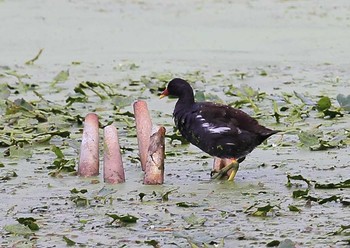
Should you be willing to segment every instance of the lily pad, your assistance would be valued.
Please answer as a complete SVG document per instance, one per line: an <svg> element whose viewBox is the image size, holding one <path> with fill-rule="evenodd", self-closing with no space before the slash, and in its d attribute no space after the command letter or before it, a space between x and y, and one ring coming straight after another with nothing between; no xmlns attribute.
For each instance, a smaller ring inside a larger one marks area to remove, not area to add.
<svg viewBox="0 0 350 248"><path fill-rule="evenodd" d="M344 109L346 111L350 111L350 95L346 96L342 94L338 94L336 98L338 102L342 109Z"/></svg>
<svg viewBox="0 0 350 248"><path fill-rule="evenodd" d="M192 214L186 217L183 217L183 218L190 226L194 226L195 225L200 226L204 224L207 220L207 218L201 217L198 216L193 213L190 213Z"/></svg>
<svg viewBox="0 0 350 248"><path fill-rule="evenodd" d="M319 144L319 138L315 133L303 131L301 131L298 133L298 137L300 141L304 146L309 147L314 146Z"/></svg>
<svg viewBox="0 0 350 248"><path fill-rule="evenodd" d="M32 235L33 233L33 231L27 226L20 224L15 224L11 225L5 225L4 228L5 231L15 235L20 235L25 236Z"/></svg>
<svg viewBox="0 0 350 248"><path fill-rule="evenodd" d="M307 97L303 94L299 93L295 91L294 90L294 95L300 99L304 104L312 106L316 105L316 103L309 98Z"/></svg>

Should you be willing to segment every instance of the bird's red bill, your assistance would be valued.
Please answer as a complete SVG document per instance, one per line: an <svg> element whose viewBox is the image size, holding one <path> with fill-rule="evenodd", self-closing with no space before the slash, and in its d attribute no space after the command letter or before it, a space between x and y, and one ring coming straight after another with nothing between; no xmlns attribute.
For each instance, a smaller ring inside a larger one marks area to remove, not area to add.
<svg viewBox="0 0 350 248"><path fill-rule="evenodd" d="M159 98L161 99L162 98L169 95L168 89L165 89L161 94Z"/></svg>

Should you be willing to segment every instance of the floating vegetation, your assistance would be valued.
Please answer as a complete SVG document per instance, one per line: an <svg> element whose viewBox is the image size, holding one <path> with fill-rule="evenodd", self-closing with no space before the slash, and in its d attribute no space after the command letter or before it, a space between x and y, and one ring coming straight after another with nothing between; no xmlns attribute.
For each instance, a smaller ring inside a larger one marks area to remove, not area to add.
<svg viewBox="0 0 350 248"><path fill-rule="evenodd" d="M138 246L161 246L222 247L237 245L274 247L282 244L308 246L307 241L293 237L293 241L286 239L282 228L279 236L275 236L279 221L285 224L301 220L319 227L317 234L307 229L301 236L313 235L326 244L345 241L349 230L344 222L345 210L350 204L347 192L349 184L346 155L350 145L349 112L349 96L320 93L295 86L294 82L283 83L279 90L268 90L252 82L271 79L274 74L274 68L240 69L229 72L210 72L197 70L179 73L166 71L150 73L143 71L143 65L129 61L117 65L111 71L121 76L112 81L106 81L75 74L86 63L76 62L65 68L55 69L51 78L39 83L29 71L37 67L43 54L39 55L28 61L27 70L20 68L0 68L0 109L2 116L0 120L0 148L3 152L3 158L0 164L0 181L5 201L5 217L0 221L4 230L3 239L9 240L19 236L33 246L48 245L73 246ZM196 86L196 100L228 103L253 115L265 125L282 132L260 146L260 151L247 158L242 165L242 175L233 183L210 181L211 158L190 146L173 126L170 106L175 103L175 99L159 102L158 97L172 77L183 77ZM97 112L100 117L99 127L102 128L112 123L118 128L127 177L125 184L114 186L105 185L99 178L76 178L76 169L82 131L82 121L87 112ZM167 149L165 185L147 187L140 182L134 115L131 111L131 104L138 98L149 100L155 122L167 125L166 145ZM322 218L312 217L334 209L341 214L329 217L329 225L334 224L334 231L326 234ZM321 159L325 157L333 162L329 165Z"/></svg>
<svg viewBox="0 0 350 248"><path fill-rule="evenodd" d="M319 203L321 205L330 202L338 202L346 206L350 204L350 200L345 197L347 196L337 195L333 195L326 197L320 197L312 196L308 193L310 193L310 189L336 189L341 189L350 188L350 179L337 183L327 183L325 184L316 182L312 180L309 180L300 175L293 175L295 176L288 175L287 178L288 180L287 185L288 187L292 187L292 185L291 181L294 180L299 180L303 181L307 183L308 187L307 189L300 189L293 191L292 196L293 198L304 199L315 202Z"/></svg>
<svg viewBox="0 0 350 248"><path fill-rule="evenodd" d="M136 223L139 218L129 214L125 215L111 214L107 214L109 213L105 214L113 219L109 224L110 225L117 221L118 222L122 224L127 224Z"/></svg>

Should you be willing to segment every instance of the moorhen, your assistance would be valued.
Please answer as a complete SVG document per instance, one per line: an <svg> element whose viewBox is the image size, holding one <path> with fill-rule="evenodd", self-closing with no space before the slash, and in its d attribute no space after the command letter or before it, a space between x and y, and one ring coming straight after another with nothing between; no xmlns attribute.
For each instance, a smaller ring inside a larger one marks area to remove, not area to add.
<svg viewBox="0 0 350 248"><path fill-rule="evenodd" d="M195 102L193 90L188 82L179 78L174 78L168 83L167 87L160 96L160 98L169 95L178 97L173 114L175 124L183 137L188 141L210 155L215 157L232 159L232 163L223 168L218 174L223 175L222 171L228 172L232 167L233 170L228 180L233 180L239 167L239 162L243 161L246 155L270 136L278 132L265 127L261 125L254 119L243 111L233 108L229 106L210 102Z"/></svg>

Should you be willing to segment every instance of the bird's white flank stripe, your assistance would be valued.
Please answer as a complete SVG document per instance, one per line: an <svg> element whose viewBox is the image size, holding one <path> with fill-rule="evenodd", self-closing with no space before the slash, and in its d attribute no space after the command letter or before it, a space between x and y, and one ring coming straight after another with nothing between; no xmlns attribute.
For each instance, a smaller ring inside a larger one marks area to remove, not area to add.
<svg viewBox="0 0 350 248"><path fill-rule="evenodd" d="M207 129L210 133L217 134L223 133L228 131L231 130L229 127L217 127L212 125L205 120L202 115L198 114L195 118L202 122L201 123L202 127Z"/></svg>
<svg viewBox="0 0 350 248"><path fill-rule="evenodd" d="M228 131L231 129L228 127L209 127L208 130L212 133L223 133Z"/></svg>

